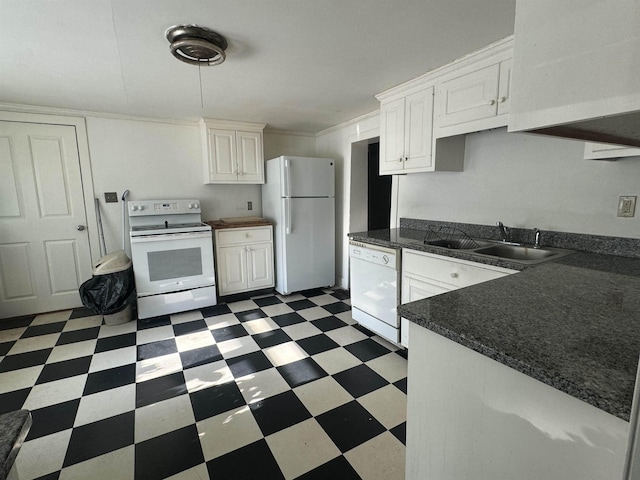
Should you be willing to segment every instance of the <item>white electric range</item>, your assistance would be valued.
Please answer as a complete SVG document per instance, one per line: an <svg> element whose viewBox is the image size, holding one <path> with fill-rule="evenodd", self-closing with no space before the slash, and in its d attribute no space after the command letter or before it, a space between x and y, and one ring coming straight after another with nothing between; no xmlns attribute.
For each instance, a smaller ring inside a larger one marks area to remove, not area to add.
<svg viewBox="0 0 640 480"><path fill-rule="evenodd" d="M141 200L128 202L128 212L130 227L131 252L137 296L138 318L142 319L216 305L215 275L213 255L212 230L210 226L202 222L200 202L196 199L175 199L173 200Z"/></svg>

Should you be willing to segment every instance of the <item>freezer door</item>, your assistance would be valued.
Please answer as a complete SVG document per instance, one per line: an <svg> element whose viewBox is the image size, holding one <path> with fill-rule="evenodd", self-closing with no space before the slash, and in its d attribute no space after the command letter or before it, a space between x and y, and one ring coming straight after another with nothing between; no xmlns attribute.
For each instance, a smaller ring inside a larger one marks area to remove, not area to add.
<svg viewBox="0 0 640 480"><path fill-rule="evenodd" d="M281 157L281 166L280 170L281 176L281 197L335 197L334 185L335 169L335 160L323 158L299 157Z"/></svg>
<svg viewBox="0 0 640 480"><path fill-rule="evenodd" d="M279 226L280 245L276 245L276 263L277 267L276 278L276 289L279 293L286 294L308 289L331 286L335 284L335 198L285 198L282 202L283 211L281 216L283 220Z"/></svg>

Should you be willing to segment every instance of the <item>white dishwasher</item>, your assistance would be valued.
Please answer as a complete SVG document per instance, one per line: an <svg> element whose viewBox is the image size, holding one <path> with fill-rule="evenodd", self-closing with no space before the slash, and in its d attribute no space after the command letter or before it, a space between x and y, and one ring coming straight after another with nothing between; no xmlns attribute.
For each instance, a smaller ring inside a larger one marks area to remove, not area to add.
<svg viewBox="0 0 640 480"><path fill-rule="evenodd" d="M399 303L400 279L400 250L363 243L351 240L349 248L350 256L350 283L352 314L353 319L368 329L385 338L395 343L400 343L400 322L397 313L397 307Z"/></svg>

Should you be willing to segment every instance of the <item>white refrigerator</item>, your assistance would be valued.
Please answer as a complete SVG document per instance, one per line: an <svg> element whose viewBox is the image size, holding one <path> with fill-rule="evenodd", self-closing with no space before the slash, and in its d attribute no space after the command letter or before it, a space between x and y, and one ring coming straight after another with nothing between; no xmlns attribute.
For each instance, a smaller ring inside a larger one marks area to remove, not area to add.
<svg viewBox="0 0 640 480"><path fill-rule="evenodd" d="M335 281L335 160L323 158L282 156L266 161L266 181L262 188L262 202L263 216L274 222L275 242L275 290L284 295L308 289L333 286Z"/></svg>

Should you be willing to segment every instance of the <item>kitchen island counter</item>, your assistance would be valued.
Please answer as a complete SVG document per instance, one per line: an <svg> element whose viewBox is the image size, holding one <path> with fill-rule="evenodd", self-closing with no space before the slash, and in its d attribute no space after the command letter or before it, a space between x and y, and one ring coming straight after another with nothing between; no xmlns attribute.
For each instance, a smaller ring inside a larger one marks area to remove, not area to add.
<svg viewBox="0 0 640 480"><path fill-rule="evenodd" d="M629 422L640 346L640 278L632 276L567 265L558 262L541 265L520 273L403 305L398 308L400 315L415 323L620 418ZM632 263L640 263L634 259L626 259Z"/></svg>

